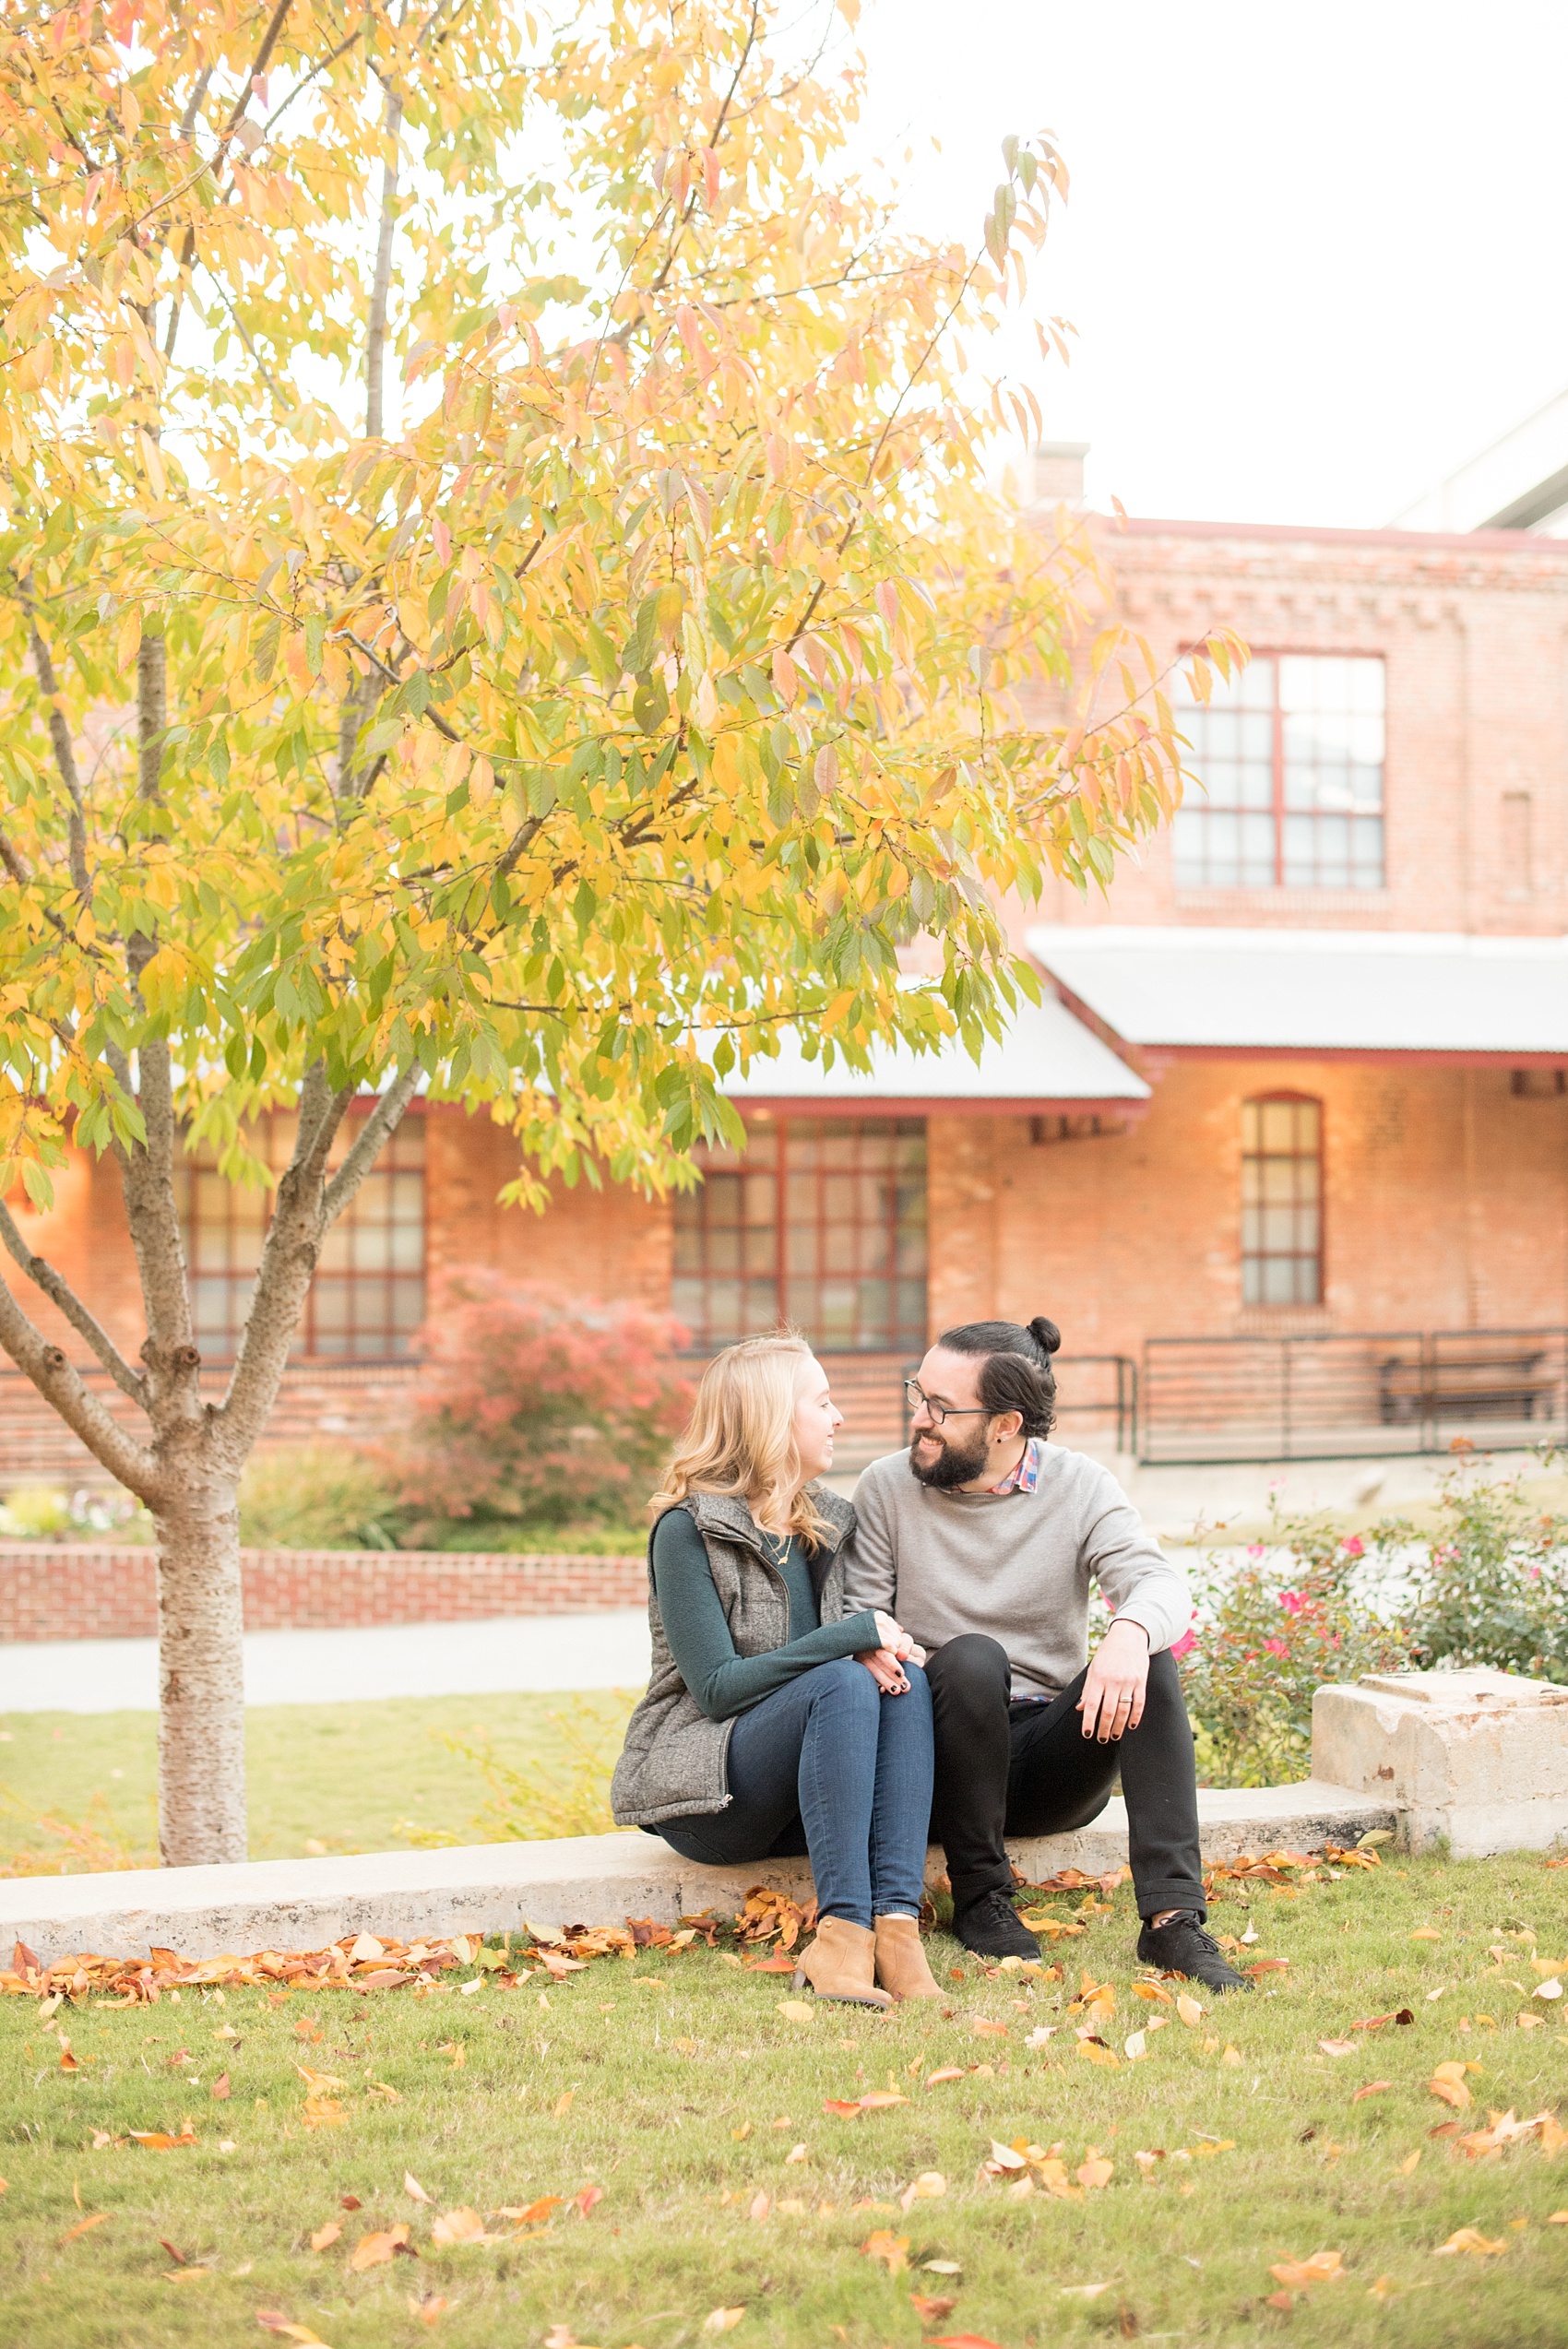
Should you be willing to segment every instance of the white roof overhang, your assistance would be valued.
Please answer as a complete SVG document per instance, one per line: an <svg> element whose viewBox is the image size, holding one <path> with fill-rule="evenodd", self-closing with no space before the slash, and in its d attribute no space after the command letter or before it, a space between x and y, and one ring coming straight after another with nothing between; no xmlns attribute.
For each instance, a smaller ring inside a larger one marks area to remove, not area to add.
<svg viewBox="0 0 1568 2349"><path fill-rule="evenodd" d="M1568 1059L1568 936L1480 936L1459 933L1154 927L1036 925L1027 933L1028 949L1068 998L1126 1045L1180 1053L1288 1052L1367 1056L1411 1055L1461 1062L1553 1062Z"/></svg>
<svg viewBox="0 0 1568 2349"><path fill-rule="evenodd" d="M838 1060L831 1069L805 1058L797 1035L786 1031L776 1058L754 1062L746 1076L727 1079L723 1090L739 1108L925 1115L951 1112L1031 1114L1141 1111L1150 1097L1150 1086L1053 996L1038 1005L1021 1002L1002 1042L987 1042L978 1062L956 1041L931 1054L894 1046L873 1047L872 1072L861 1074Z"/></svg>

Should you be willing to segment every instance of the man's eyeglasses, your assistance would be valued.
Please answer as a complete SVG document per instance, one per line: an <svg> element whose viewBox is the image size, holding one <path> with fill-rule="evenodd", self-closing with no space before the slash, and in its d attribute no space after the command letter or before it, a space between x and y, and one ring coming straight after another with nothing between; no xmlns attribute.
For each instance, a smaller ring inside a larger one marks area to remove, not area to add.
<svg viewBox="0 0 1568 2349"><path fill-rule="evenodd" d="M950 1418L971 1416L992 1416L983 1406L957 1410L933 1401L926 1395L916 1381L910 1379L904 1382L905 1399L911 1416L923 1409L932 1425L939 1428Z"/></svg>

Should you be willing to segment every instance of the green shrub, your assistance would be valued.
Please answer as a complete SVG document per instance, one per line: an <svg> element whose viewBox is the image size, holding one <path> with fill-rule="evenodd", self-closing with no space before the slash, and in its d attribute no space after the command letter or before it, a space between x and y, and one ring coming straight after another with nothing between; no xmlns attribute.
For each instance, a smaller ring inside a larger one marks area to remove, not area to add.
<svg viewBox="0 0 1568 2349"><path fill-rule="evenodd" d="M241 1538L248 1547L292 1548L389 1548L395 1547L398 1522L398 1507L387 1474L373 1455L350 1446L283 1448L254 1456L245 1468L240 1487Z"/></svg>
<svg viewBox="0 0 1568 2349"><path fill-rule="evenodd" d="M608 1303L481 1269L451 1273L438 1293L422 1339L422 1373L395 1467L410 1547L448 1538L453 1521L469 1523L471 1548L501 1547L497 1527L521 1526L558 1546L562 1528L597 1521L618 1529L636 1520L690 1406L691 1381L673 1357L686 1334L671 1318L631 1302Z"/></svg>
<svg viewBox="0 0 1568 2349"><path fill-rule="evenodd" d="M1265 1537L1238 1554L1205 1545L1193 1580L1199 1610L1195 1629L1177 1647L1205 1784L1285 1784L1309 1774L1312 1702L1315 1688L1374 1672L1486 1667L1568 1682L1568 1518L1534 1506L1520 1475L1498 1479L1461 1458L1441 1486L1434 1529L1424 1530L1399 1517L1383 1520L1365 1536L1342 1534L1324 1517L1275 1518Z"/></svg>
<svg viewBox="0 0 1568 2349"><path fill-rule="evenodd" d="M1377 1605L1385 1560L1355 1536L1344 1536L1321 1518L1276 1518L1266 1540L1252 1543L1241 1556L1207 1548L1193 1578L1199 1616L1194 1631L1177 1645L1188 1709L1198 1731L1200 1764L1206 1784L1238 1785L1286 1784L1310 1776L1312 1700L1320 1684L1355 1680L1361 1673L1409 1668L1412 1646L1408 1629Z"/></svg>
<svg viewBox="0 0 1568 2349"><path fill-rule="evenodd" d="M73 1530L69 1499L66 1493L39 1486L24 1486L14 1489L0 1510L0 1536L9 1538L58 1538Z"/></svg>
<svg viewBox="0 0 1568 2349"><path fill-rule="evenodd" d="M1375 1538L1390 1548L1419 1543L1423 1554L1411 1576L1414 1596L1410 1625L1414 1653L1421 1667L1490 1667L1549 1679L1568 1680L1568 1517L1534 1507L1519 1475L1498 1481L1476 1474L1473 1465L1462 1462L1448 1475L1440 1493L1436 1536L1420 1536L1399 1520L1378 1526Z"/></svg>

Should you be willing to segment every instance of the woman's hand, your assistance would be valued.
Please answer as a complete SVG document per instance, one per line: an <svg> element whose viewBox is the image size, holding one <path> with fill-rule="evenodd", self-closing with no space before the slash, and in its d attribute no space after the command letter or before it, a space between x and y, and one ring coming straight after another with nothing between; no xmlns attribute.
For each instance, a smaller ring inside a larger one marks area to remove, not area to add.
<svg viewBox="0 0 1568 2349"><path fill-rule="evenodd" d="M895 1695L908 1692L909 1685L904 1664L924 1665L926 1653L889 1614L879 1609L873 1612L881 1644L877 1649L859 1652L854 1659L865 1666L883 1692Z"/></svg>

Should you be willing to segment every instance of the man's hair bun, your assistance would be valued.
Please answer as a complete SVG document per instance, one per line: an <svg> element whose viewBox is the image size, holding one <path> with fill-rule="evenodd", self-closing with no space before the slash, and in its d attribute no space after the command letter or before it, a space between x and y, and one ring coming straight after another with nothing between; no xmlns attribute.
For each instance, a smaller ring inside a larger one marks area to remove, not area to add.
<svg viewBox="0 0 1568 2349"><path fill-rule="evenodd" d="M1052 1322L1044 1316L1035 1316L1028 1324L1029 1334L1047 1356L1053 1355L1059 1348L1062 1342L1060 1331Z"/></svg>

